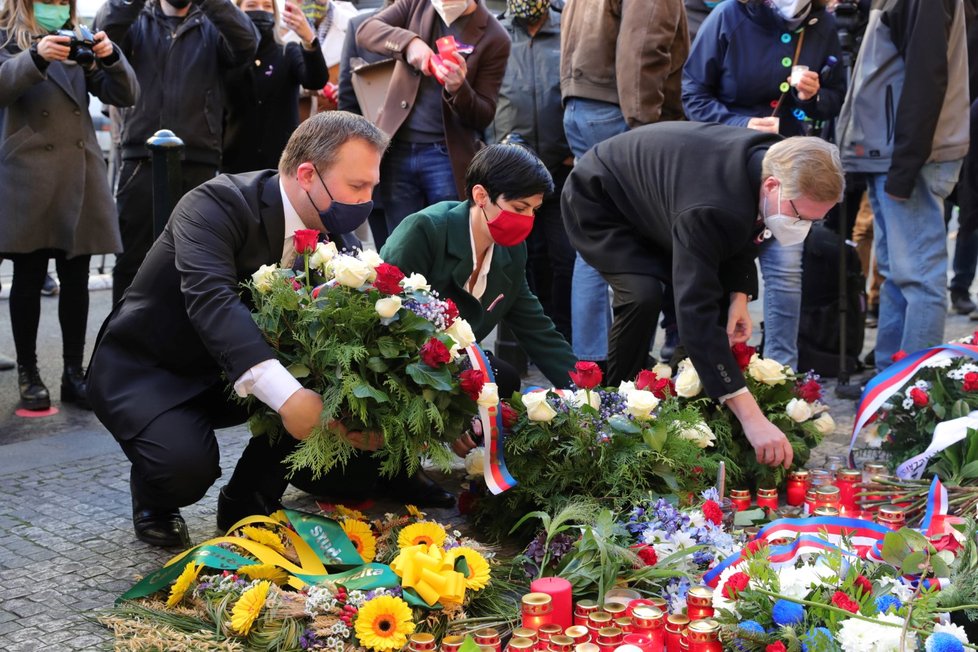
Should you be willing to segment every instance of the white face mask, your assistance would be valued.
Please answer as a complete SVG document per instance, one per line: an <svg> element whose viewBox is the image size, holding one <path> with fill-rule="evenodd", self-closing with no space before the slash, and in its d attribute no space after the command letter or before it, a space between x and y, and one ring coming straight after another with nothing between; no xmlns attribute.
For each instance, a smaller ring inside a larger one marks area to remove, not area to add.
<svg viewBox="0 0 978 652"><path fill-rule="evenodd" d="M812 221L797 217L776 213L767 217L767 197L764 200L765 226L781 246L791 246L803 243L811 229ZM782 202L781 188L779 184L778 195L778 207Z"/></svg>
<svg viewBox="0 0 978 652"><path fill-rule="evenodd" d="M450 25L465 12L468 6L470 0L430 0L431 4L442 19L446 25Z"/></svg>
<svg viewBox="0 0 978 652"><path fill-rule="evenodd" d="M785 20L789 22L793 27L797 27L807 16L811 9L811 0L771 0L773 5Z"/></svg>

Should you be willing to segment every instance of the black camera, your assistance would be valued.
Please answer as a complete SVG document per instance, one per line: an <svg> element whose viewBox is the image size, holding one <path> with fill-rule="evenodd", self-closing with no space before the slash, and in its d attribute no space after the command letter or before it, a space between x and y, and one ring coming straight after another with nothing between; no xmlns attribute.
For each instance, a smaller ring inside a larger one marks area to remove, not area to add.
<svg viewBox="0 0 978 652"><path fill-rule="evenodd" d="M67 44L70 50L67 59L76 62L81 65L86 66L91 65L95 60L95 56L93 50L95 43L94 36L87 26L80 24L73 29L64 29L53 32L54 35L61 36L66 36L72 40Z"/></svg>

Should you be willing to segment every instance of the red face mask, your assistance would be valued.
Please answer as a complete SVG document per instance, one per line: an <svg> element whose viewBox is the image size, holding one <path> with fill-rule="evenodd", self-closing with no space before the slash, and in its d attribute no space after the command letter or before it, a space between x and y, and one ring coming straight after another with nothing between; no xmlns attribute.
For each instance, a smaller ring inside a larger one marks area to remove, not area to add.
<svg viewBox="0 0 978 652"><path fill-rule="evenodd" d="M523 242L529 235L533 227L534 219L533 215L524 215L503 209L491 222L482 207L482 209L487 221L487 225L491 236L494 242L502 246L514 246Z"/></svg>

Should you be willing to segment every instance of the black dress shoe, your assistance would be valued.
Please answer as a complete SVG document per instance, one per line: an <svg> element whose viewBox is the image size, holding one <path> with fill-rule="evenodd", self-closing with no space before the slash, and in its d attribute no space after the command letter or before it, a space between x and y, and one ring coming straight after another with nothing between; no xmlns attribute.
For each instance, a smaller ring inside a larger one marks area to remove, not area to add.
<svg viewBox="0 0 978 652"><path fill-rule="evenodd" d="M235 523L246 517L256 515L269 515L283 508L282 504L276 499L271 499L256 491L250 492L241 496L233 495L228 492L228 485L221 489L218 500L217 519L218 529L223 533L228 532Z"/></svg>
<svg viewBox="0 0 978 652"><path fill-rule="evenodd" d="M455 495L445 490L426 475L422 470L418 470L412 477L401 476L391 480L385 479L381 483L385 490L385 497L401 503L414 505L420 507L453 508L456 503Z"/></svg>
<svg viewBox="0 0 978 652"><path fill-rule="evenodd" d="M178 509L152 509L140 505L134 497L133 502L133 522L135 533L138 539L153 546L169 548L187 548L192 545L187 526Z"/></svg>
<svg viewBox="0 0 978 652"><path fill-rule="evenodd" d="M79 366L66 366L63 373L61 381L61 399L63 403L74 403L77 407L87 410L92 410L87 398L87 392L84 369Z"/></svg>
<svg viewBox="0 0 978 652"><path fill-rule="evenodd" d="M969 294L966 292L951 291L951 305L954 311L961 315L965 315L975 311L976 305L970 298Z"/></svg>
<svg viewBox="0 0 978 652"><path fill-rule="evenodd" d="M30 366L18 365L18 377L21 406L25 409L33 411L42 411L50 408L50 395L40 376L39 371L36 365Z"/></svg>

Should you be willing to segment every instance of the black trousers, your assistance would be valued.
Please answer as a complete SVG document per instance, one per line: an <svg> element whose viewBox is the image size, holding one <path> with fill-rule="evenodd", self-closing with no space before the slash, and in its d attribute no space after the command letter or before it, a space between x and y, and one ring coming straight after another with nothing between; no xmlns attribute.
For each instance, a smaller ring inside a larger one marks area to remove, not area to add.
<svg viewBox="0 0 978 652"><path fill-rule="evenodd" d="M560 200L562 189L571 168L562 165L555 169L551 170L555 187L554 193L545 198L535 217L533 229L527 240L528 256L527 272L528 284L540 301L545 313L551 318L556 328L568 342L572 341L571 316L571 291L575 252L569 242L562 218Z"/></svg>
<svg viewBox="0 0 978 652"><path fill-rule="evenodd" d="M46 276L49 259L54 258L61 288L58 299L58 316L62 334L63 357L66 366L81 366L83 361L89 305L89 292L88 287L90 256L86 255L67 258L65 252L60 250L47 249L25 254L3 254L3 258L11 259L14 269L9 303L10 317L18 365L35 366L37 362L36 348L41 306L41 290Z"/></svg>
<svg viewBox="0 0 978 652"><path fill-rule="evenodd" d="M117 303L131 283L154 241L153 230L153 199L152 166L149 159L123 160L119 174L116 195L117 208L123 247L123 252L117 256L113 273L113 303ZM186 193L217 175L217 166L185 162L181 165L182 177L182 194Z"/></svg>
<svg viewBox="0 0 978 652"><path fill-rule="evenodd" d="M613 290L613 321L609 337L609 352L606 385L617 386L622 380L633 380L646 363L657 319L664 300L664 284L652 276L635 274L602 274Z"/></svg>

